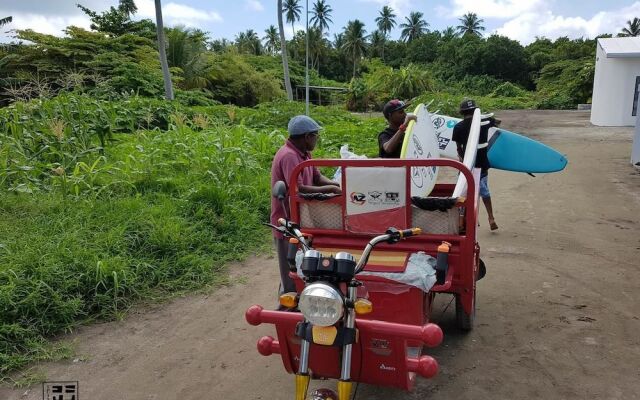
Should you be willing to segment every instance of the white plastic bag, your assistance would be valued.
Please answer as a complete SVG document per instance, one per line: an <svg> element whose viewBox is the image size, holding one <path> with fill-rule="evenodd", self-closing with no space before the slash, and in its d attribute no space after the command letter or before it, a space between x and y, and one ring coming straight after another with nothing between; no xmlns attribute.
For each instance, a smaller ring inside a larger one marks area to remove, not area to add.
<svg viewBox="0 0 640 400"><path fill-rule="evenodd" d="M347 144L343 144L340 149L340 153L341 159L365 159L368 158L364 155L358 155L350 151L349 150L349 145ZM342 168L338 167L333 177L333 181L338 182L340 185L341 181L341 169Z"/></svg>
<svg viewBox="0 0 640 400"><path fill-rule="evenodd" d="M340 147L340 154L342 159L366 159L367 157L363 155L358 155L350 151L349 150L349 146L350 145L346 144Z"/></svg>

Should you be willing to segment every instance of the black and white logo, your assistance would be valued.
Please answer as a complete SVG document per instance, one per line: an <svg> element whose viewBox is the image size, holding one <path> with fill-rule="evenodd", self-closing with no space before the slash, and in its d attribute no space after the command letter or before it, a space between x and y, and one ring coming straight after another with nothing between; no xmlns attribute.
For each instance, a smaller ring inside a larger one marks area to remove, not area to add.
<svg viewBox="0 0 640 400"><path fill-rule="evenodd" d="M378 204L382 203L383 199L382 194L383 196L383 193L378 191L370 191L372 192L368 192L369 199L369 203L374 204Z"/></svg>
<svg viewBox="0 0 640 400"><path fill-rule="evenodd" d="M398 204L399 202L399 192L385 192L385 203L388 204Z"/></svg>
<svg viewBox="0 0 640 400"><path fill-rule="evenodd" d="M432 120L435 129L438 129L445 125L446 122L444 118L442 117L438 117Z"/></svg>

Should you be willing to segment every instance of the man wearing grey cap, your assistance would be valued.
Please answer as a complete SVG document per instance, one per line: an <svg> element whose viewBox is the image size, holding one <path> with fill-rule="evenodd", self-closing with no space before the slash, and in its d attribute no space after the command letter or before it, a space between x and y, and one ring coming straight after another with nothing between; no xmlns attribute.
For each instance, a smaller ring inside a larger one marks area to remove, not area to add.
<svg viewBox="0 0 640 400"><path fill-rule="evenodd" d="M292 117L288 124L289 137L285 144L278 150L272 163L271 176L271 185L278 181L283 181L288 185L293 169L302 162L311 158L311 152L316 146L320 129L323 129L312 119L304 114ZM298 176L298 189L300 193L325 193L342 194L339 184L322 175L316 167L307 167ZM281 234L274 230L274 239L278 257L281 279L280 293L295 292L294 282L289 276L289 268L287 260L287 242ZM272 197L270 222L276 226L279 218L286 218L289 214L289 198L282 202Z"/></svg>

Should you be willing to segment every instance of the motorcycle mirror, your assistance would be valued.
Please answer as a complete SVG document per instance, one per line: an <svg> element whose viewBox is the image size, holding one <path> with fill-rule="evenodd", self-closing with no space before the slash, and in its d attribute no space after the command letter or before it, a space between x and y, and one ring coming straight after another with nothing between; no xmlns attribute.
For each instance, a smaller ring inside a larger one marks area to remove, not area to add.
<svg viewBox="0 0 640 400"><path fill-rule="evenodd" d="M287 194L287 190L286 185L283 181L276 181L272 188L272 196L278 199L279 200L284 200Z"/></svg>

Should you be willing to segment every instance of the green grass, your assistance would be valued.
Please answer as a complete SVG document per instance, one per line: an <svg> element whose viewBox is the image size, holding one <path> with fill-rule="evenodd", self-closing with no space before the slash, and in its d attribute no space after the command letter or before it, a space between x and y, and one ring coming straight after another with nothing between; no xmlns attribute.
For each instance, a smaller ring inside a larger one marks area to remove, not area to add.
<svg viewBox="0 0 640 400"><path fill-rule="evenodd" d="M466 98L473 98L477 103L483 112L492 112L500 110L517 109L534 109L538 107L539 101L532 92L524 92L520 95L515 97L483 96L470 96L462 94L449 93L445 92L433 92L422 95L413 101L414 104L422 103L426 104L433 101L428 109L432 112L440 111L438 113L456 117L459 116L459 106L462 100Z"/></svg>
<svg viewBox="0 0 640 400"><path fill-rule="evenodd" d="M270 166L273 155L285 140L287 123L292 116L304 113L304 103L272 102L253 108L222 106L188 107L153 99L133 98L109 102L80 95L63 95L51 100L19 104L0 110L0 381L7 380L10 373L34 361L69 356L64 345L51 345L47 339L93 320L121 318L135 302L166 298L179 293L229 282L224 265L268 246L270 233L260 222L267 221L270 209ZM377 134L387 125L382 117L360 118L339 107L312 107L311 114L324 128L314 157L339 158L340 145L349 143L351 151L373 157L377 155ZM438 95L437 102L458 105L456 95ZM484 108L496 104L482 98L478 100Z"/></svg>
<svg viewBox="0 0 640 400"><path fill-rule="evenodd" d="M137 301L153 298L166 298L172 294L227 282L225 265L269 244L269 231L259 224L268 220L270 205L270 165L274 152L284 143L288 119L304 112L304 105L286 102L266 104L250 109L230 106L184 107L135 98L117 102L107 102L69 95L42 102L38 101L0 110L0 323L0 379L7 380L8 373L37 360L61 358L65 353L46 339L93 320L119 318ZM377 152L376 135L385 126L382 118L363 120L339 108L313 107L312 114L325 128L315 157L338 157L341 144L351 143L353 152L373 156Z"/></svg>

